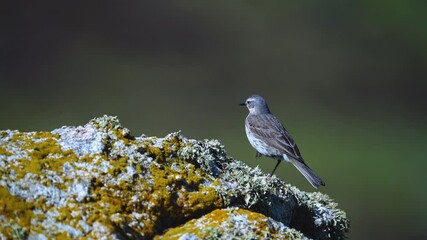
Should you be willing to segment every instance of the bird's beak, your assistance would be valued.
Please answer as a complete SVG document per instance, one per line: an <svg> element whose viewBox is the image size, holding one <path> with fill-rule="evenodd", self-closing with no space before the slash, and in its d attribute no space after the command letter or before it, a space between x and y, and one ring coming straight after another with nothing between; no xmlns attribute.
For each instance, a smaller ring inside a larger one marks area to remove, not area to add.
<svg viewBox="0 0 427 240"><path fill-rule="evenodd" d="M243 103L238 104L241 106L245 106L247 104Z"/></svg>

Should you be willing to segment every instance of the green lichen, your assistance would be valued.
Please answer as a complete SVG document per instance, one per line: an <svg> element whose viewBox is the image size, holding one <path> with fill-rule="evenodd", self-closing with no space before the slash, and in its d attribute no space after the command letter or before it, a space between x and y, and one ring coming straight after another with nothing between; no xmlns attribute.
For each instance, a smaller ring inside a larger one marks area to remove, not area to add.
<svg viewBox="0 0 427 240"><path fill-rule="evenodd" d="M117 116L112 116L104 115L104 116L92 119L89 123L90 124L96 127L100 130L102 131L107 130L117 130L122 129L122 125L121 125L119 120Z"/></svg>
<svg viewBox="0 0 427 240"><path fill-rule="evenodd" d="M349 228L349 221L344 212L336 207L338 206L326 195L319 193L305 193L288 184L284 184L279 178L266 175L257 168L251 168L239 161L232 161L225 153L222 146L216 141L206 141L198 142L184 148L181 153L182 157L189 160L194 159L201 163L201 168L212 175L218 175L221 180L228 183L230 187L224 188L224 184L219 186L221 194L224 200L225 206L236 206L250 209L254 211L259 212L305 233L309 236L318 239L329 239L331 236L336 239L343 239ZM209 165L208 162L214 162ZM302 201L305 197L306 201Z"/></svg>
<svg viewBox="0 0 427 240"><path fill-rule="evenodd" d="M298 202L298 206L295 210L290 226L301 230L308 233L312 237L318 239L344 239L346 238L345 234L350 227L350 221L347 217L345 212L337 208L337 203L332 200L328 195L317 192L309 193L303 192L296 188L290 185L289 190L296 198Z"/></svg>

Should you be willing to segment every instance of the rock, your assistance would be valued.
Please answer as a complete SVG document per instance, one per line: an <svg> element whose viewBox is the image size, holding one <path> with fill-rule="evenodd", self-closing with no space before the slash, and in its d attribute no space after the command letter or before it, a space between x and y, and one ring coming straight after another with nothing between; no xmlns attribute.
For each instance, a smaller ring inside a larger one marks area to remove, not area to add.
<svg viewBox="0 0 427 240"><path fill-rule="evenodd" d="M240 208L229 208L225 209L217 209L205 215L200 218L189 221L181 226L172 229L168 231L163 235L155 238L156 240L165 239L235 239L309 239L300 232L286 226L282 223L267 217L262 214Z"/></svg>
<svg viewBox="0 0 427 240"><path fill-rule="evenodd" d="M0 239L14 238L43 239L61 238L122 239L167 239L238 238L244 236L251 238L289 238L342 239L349 228L349 221L346 216L327 195L319 193L305 193L275 177L271 177L228 156L218 140L199 141L185 138L180 132L172 133L163 138L141 136L133 137L128 129L122 127L116 117L104 116L92 120L84 126L64 127L48 132L31 132L25 133L10 130L0 131Z"/></svg>

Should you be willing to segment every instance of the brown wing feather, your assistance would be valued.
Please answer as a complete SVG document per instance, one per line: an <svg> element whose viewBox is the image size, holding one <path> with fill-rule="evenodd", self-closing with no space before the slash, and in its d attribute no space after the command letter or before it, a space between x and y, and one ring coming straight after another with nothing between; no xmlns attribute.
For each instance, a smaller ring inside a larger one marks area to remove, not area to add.
<svg viewBox="0 0 427 240"><path fill-rule="evenodd" d="M304 162L301 155L299 150L295 142L276 117L271 114L262 114L260 115L253 115L247 116L251 118L249 126L253 134L257 135L263 139L268 145L276 148L283 151L291 157L302 162Z"/></svg>

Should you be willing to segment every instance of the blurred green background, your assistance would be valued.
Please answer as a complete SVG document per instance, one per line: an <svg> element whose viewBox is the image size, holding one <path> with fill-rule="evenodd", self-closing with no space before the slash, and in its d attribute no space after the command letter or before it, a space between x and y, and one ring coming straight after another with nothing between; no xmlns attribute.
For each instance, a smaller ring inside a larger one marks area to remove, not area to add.
<svg viewBox="0 0 427 240"><path fill-rule="evenodd" d="M265 157L257 159L245 136L244 125L247 110L237 105L255 92L266 97L272 111L292 134L308 164L325 180L327 186L319 190L335 199L353 221L349 239L427 239L426 171L427 101L427 1L386 0L374 1L355 1L98 1L12 1L2 3L0 18L0 129L18 129L22 131L50 130L66 125L86 124L91 118L105 114L117 115L136 137L141 134L161 136L178 130L191 139L217 138L221 140L230 155L252 166L260 165L264 172L270 172L276 162ZM290 165L281 164L277 176L305 190L313 190L299 172Z"/></svg>

